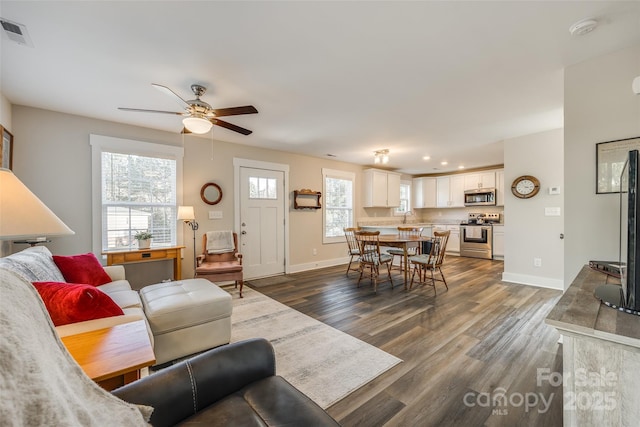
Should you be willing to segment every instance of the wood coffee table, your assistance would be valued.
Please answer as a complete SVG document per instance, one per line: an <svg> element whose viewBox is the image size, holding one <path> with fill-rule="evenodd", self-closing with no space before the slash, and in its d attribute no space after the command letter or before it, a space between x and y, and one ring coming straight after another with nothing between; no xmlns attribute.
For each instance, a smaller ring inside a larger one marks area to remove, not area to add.
<svg viewBox="0 0 640 427"><path fill-rule="evenodd" d="M140 378L140 369L155 364L155 356L149 338L144 319L103 329L68 336L61 338L65 346L87 375L105 389L110 391Z"/></svg>

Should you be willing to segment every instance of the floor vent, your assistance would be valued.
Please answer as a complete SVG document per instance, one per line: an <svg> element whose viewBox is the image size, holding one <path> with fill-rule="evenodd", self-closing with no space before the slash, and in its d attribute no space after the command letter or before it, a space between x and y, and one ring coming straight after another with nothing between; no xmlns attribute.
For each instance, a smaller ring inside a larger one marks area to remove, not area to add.
<svg viewBox="0 0 640 427"><path fill-rule="evenodd" d="M10 40L21 45L32 47L34 47L25 25L10 21L0 17L0 22L2 26L3 32L8 38Z"/></svg>

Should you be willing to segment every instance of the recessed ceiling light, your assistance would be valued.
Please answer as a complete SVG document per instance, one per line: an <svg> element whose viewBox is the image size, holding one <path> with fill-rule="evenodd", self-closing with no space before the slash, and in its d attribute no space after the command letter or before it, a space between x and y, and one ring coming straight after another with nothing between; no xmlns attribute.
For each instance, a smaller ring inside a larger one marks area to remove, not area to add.
<svg viewBox="0 0 640 427"><path fill-rule="evenodd" d="M598 23L595 19L591 18L587 18L579 21L573 24L569 29L570 34L573 36L579 36L584 35L592 31L597 27Z"/></svg>
<svg viewBox="0 0 640 427"><path fill-rule="evenodd" d="M462 169L466 168L462 165L458 166L458 169Z"/></svg>
<svg viewBox="0 0 640 427"><path fill-rule="evenodd" d="M424 155L423 160L430 160L430 156L425 156Z"/></svg>
<svg viewBox="0 0 640 427"><path fill-rule="evenodd" d="M442 163L441 161L441 165L444 165L442 166L447 165L448 165L448 162L447 161L443 161Z"/></svg>

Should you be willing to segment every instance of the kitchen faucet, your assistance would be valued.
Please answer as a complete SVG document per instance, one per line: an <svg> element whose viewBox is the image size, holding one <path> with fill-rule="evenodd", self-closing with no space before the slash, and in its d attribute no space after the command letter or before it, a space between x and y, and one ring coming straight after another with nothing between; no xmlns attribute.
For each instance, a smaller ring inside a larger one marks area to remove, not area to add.
<svg viewBox="0 0 640 427"><path fill-rule="evenodd" d="M413 213L410 211L406 211L403 216L402 224L406 224L407 220L407 216L408 214L412 215Z"/></svg>

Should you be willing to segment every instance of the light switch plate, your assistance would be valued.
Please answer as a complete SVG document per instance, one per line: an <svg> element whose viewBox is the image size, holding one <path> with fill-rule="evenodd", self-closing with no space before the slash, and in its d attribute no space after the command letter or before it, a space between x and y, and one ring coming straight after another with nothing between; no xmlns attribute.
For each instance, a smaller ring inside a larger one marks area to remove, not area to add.
<svg viewBox="0 0 640 427"><path fill-rule="evenodd" d="M561 216L561 208L559 207L545 207L545 216Z"/></svg>
<svg viewBox="0 0 640 427"><path fill-rule="evenodd" d="M223 212L221 211L209 211L208 213L209 219L222 219L223 217Z"/></svg>

